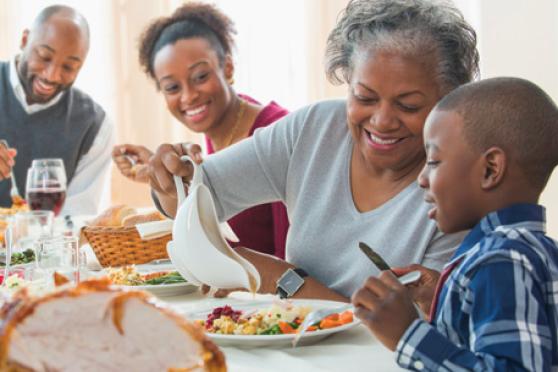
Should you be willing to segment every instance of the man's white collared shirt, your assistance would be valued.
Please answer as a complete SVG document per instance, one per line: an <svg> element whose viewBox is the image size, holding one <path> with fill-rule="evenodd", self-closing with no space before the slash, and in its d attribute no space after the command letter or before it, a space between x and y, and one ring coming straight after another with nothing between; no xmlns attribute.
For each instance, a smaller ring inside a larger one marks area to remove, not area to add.
<svg viewBox="0 0 558 372"><path fill-rule="evenodd" d="M103 191L109 191L110 179L109 170L111 162L111 152L115 142L113 125L107 114L88 152L82 156L78 163L73 177L67 188L67 197L60 215L92 215L97 213ZM15 95L25 112L30 115L46 109L57 104L65 92L60 92L52 99L46 103L40 103L28 104L25 92L18 75L16 68L16 57L9 61L9 79ZM12 145L17 148L17 144Z"/></svg>

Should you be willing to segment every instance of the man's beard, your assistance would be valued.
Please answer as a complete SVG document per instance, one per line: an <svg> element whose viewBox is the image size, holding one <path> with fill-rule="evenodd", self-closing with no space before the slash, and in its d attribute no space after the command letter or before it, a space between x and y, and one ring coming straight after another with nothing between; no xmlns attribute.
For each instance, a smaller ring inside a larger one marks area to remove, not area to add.
<svg viewBox="0 0 558 372"><path fill-rule="evenodd" d="M35 94L33 90L33 86L35 79L39 79L37 75L29 73L28 63L25 59L21 58L19 62L18 71L20 81L23 87L26 94L27 101L29 104L40 103L44 104L48 102L58 95L61 92L71 88L73 82L67 85L63 85L57 84L55 89L53 93L48 96L41 95Z"/></svg>

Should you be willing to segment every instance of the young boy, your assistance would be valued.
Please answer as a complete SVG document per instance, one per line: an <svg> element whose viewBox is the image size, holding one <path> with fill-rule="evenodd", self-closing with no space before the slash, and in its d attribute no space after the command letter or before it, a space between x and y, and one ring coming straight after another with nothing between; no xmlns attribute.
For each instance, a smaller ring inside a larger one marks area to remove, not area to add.
<svg viewBox="0 0 558 372"><path fill-rule="evenodd" d="M353 296L356 314L384 345L397 352L397 362L401 367L415 370L442 371L470 370L481 371L554 371L558 370L558 248L556 243L545 235L545 209L536 203L558 160L558 109L551 99L537 86L525 80L514 78L496 78L468 84L457 89L441 100L428 117L424 131L427 162L419 178L419 183L425 190L425 199L434 206L429 213L443 232L448 233L471 229L440 277L437 290L432 299L431 322L419 319L410 291L399 283L392 272L384 272L377 278L372 276ZM432 275L431 270L424 269L424 273Z"/></svg>

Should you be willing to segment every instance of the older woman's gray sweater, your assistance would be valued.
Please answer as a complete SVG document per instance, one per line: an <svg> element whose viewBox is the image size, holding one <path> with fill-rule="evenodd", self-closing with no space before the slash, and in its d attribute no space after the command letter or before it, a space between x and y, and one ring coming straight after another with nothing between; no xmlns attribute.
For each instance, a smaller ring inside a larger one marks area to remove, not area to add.
<svg viewBox="0 0 558 372"><path fill-rule="evenodd" d="M321 102L301 109L283 118L273 125L257 131L251 138L208 157L203 163L204 181L212 191L220 219L224 220L253 205L281 200L286 204L291 225L287 240L286 257L289 262L306 270L311 276L348 298L369 276L378 274L378 270L358 249L358 242L363 241L375 249L392 266L404 266L415 262L439 270L448 260L464 235L443 235L437 230L435 222L427 218L428 205L423 201L423 192L414 181L397 195L374 210L362 213L357 210L352 199L349 172L353 141L347 126L345 100Z"/></svg>

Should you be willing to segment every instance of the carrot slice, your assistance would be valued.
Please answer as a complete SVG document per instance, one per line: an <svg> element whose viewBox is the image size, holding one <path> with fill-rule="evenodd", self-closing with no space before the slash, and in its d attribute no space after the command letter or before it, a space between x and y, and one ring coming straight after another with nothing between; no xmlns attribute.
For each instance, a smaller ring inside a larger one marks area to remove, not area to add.
<svg viewBox="0 0 558 372"><path fill-rule="evenodd" d="M320 322L319 327L320 329L324 329L333 328L341 325L341 323L337 320L329 319L329 317L327 317Z"/></svg>
<svg viewBox="0 0 558 372"><path fill-rule="evenodd" d="M329 315L323 319L325 319L334 321L338 321L339 319L339 313L336 313Z"/></svg>
<svg viewBox="0 0 558 372"><path fill-rule="evenodd" d="M296 333L296 331L290 324L286 322L280 321L278 324L280 329L283 334L289 334Z"/></svg>
<svg viewBox="0 0 558 372"><path fill-rule="evenodd" d="M340 323L343 324L347 324L353 322L353 314L351 310L347 310L340 314L339 319Z"/></svg>

